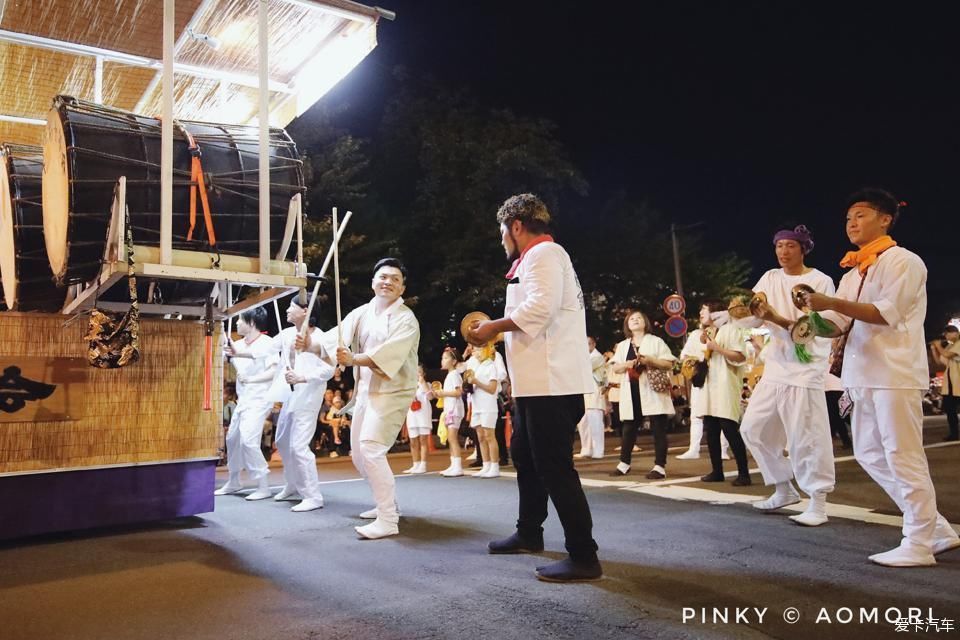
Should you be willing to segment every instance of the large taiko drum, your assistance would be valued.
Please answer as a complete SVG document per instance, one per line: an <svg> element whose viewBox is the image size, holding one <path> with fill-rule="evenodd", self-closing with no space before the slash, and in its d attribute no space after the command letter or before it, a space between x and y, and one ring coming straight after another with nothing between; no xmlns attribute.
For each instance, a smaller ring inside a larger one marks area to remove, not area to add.
<svg viewBox="0 0 960 640"><path fill-rule="evenodd" d="M127 176L127 198L134 244L158 247L160 238L160 196L161 120L58 95L49 114L43 148L43 222L49 263L57 283L87 282L97 275L104 251L115 184L120 176ZM216 243L212 249L224 254L255 256L259 255L259 127L180 121L174 123L173 249L211 250L204 222L202 200L197 193L195 209L196 225L189 241L191 185L198 182L192 174L192 141L199 153ZM294 142L283 129L270 129L270 217L271 257L281 246L291 197L304 191L302 165Z"/></svg>
<svg viewBox="0 0 960 640"><path fill-rule="evenodd" d="M49 266L44 240L41 198L42 148L35 146L4 144L0 146L0 276L3 286L3 298L7 308L19 311L59 311L65 302L66 288L55 284Z"/></svg>

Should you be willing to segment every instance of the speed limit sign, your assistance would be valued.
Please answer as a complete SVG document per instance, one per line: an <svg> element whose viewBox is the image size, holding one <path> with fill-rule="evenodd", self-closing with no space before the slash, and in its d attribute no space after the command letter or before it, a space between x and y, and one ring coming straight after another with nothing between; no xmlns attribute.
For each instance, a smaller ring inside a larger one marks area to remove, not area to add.
<svg viewBox="0 0 960 640"><path fill-rule="evenodd" d="M685 301L683 297L677 294L673 294L666 297L663 303L663 311L669 316L677 316L682 315L685 309Z"/></svg>

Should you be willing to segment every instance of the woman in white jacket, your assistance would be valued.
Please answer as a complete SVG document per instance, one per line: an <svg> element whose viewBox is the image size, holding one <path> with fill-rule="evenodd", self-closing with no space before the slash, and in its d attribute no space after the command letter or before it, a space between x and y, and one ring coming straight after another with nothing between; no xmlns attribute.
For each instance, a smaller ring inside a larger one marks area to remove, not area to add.
<svg viewBox="0 0 960 640"><path fill-rule="evenodd" d="M629 310L625 318L623 328L626 339L617 344L614 354L612 372L619 382L619 416L623 425L620 462L610 476L624 476L630 471L632 451L639 425L644 417L649 418L654 438L655 452L655 467L645 476L649 479L664 479L668 444L666 432L670 417L675 413L668 385L665 391L654 391L649 380L649 371L654 369L667 371L671 370L676 359L662 339L648 332L651 325L648 317L641 311Z"/></svg>

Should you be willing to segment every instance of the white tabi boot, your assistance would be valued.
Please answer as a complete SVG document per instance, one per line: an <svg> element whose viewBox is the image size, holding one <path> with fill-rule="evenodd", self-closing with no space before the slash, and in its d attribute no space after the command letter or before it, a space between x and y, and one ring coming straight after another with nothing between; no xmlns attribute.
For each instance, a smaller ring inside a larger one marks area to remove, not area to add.
<svg viewBox="0 0 960 640"><path fill-rule="evenodd" d="M323 508L323 499L321 497L317 499L306 499L290 508L292 512L305 512Z"/></svg>
<svg viewBox="0 0 960 640"><path fill-rule="evenodd" d="M932 553L936 555L953 549L960 548L960 537L947 520L943 516L938 514L937 525L934 535L934 540L932 548Z"/></svg>
<svg viewBox="0 0 960 640"><path fill-rule="evenodd" d="M682 454L676 456L677 459L685 460L700 459L700 446L703 434L703 425L701 420L692 420L690 428L690 443L687 451Z"/></svg>
<svg viewBox="0 0 960 640"><path fill-rule="evenodd" d="M799 494L793 486L791 481L788 481L775 484L775 493L766 499L751 503L754 508L765 512L774 511L793 504L799 503L801 498Z"/></svg>
<svg viewBox="0 0 960 640"><path fill-rule="evenodd" d="M242 490L243 486L240 480L239 474L230 474L227 482L220 488L214 491L214 496L221 496L236 493Z"/></svg>
<svg viewBox="0 0 960 640"><path fill-rule="evenodd" d="M899 546L889 551L869 556L869 560L879 565L891 567L913 567L932 566L937 563L930 549L914 544L905 537Z"/></svg>
<svg viewBox="0 0 960 640"><path fill-rule="evenodd" d="M281 491L272 498L276 501L297 500L301 499L300 498L295 489L290 488L285 484Z"/></svg>
<svg viewBox="0 0 960 640"><path fill-rule="evenodd" d="M268 475L264 475L259 481L257 490L246 496L246 500L251 501L263 500L264 499L271 498L273 494L269 486L269 480Z"/></svg>
<svg viewBox="0 0 960 640"><path fill-rule="evenodd" d="M378 539L399 534L398 524L389 522L378 517L378 518L369 524L355 527L355 531L362 537L368 539Z"/></svg>
<svg viewBox="0 0 960 640"><path fill-rule="evenodd" d="M801 514L790 516L790 519L798 524L805 526L819 526L827 522L826 507L826 493L817 492L811 495L806 510Z"/></svg>

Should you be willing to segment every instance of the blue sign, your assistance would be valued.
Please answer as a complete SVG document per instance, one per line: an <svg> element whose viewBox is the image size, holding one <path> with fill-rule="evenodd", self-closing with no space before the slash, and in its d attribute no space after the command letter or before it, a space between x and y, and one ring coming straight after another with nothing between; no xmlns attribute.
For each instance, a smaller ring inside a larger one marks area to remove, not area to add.
<svg viewBox="0 0 960 640"><path fill-rule="evenodd" d="M671 337L678 338L686 334L688 328L688 324L684 317L677 315L671 315L666 321L664 326L666 334Z"/></svg>

